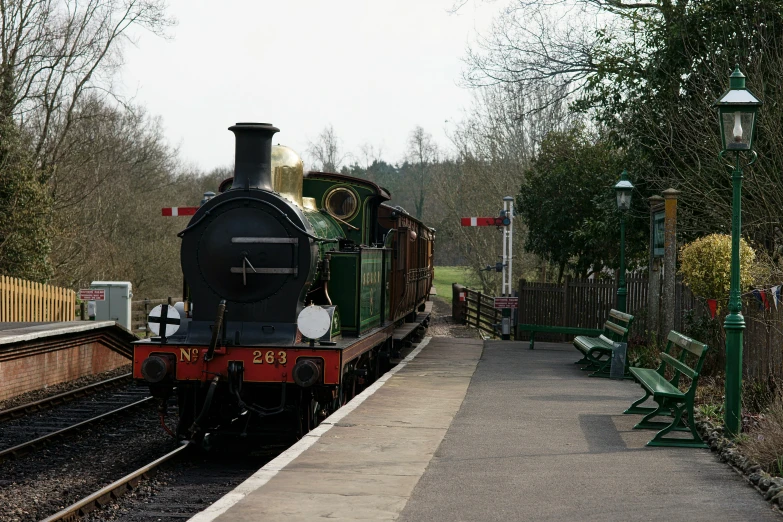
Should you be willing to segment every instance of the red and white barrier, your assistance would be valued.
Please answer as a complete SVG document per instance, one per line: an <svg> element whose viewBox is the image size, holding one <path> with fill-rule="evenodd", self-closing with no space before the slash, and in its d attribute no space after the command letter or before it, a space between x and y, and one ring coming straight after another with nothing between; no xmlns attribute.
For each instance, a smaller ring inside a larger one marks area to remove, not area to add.
<svg viewBox="0 0 783 522"><path fill-rule="evenodd" d="M168 207L166 208L162 208L162 216L170 216L174 217L181 216L189 216L195 214L199 207Z"/></svg>

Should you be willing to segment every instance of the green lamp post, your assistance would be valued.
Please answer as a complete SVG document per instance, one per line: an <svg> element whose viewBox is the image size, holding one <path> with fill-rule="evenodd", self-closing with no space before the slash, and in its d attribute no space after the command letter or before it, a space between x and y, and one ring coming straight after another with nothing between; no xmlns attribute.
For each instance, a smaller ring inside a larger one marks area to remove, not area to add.
<svg viewBox="0 0 783 522"><path fill-rule="evenodd" d="M619 279L617 293L617 309L621 312L626 312L627 289L626 285L625 246L625 214L630 208L631 204L632 192L634 188L633 184L628 180L627 172L625 169L621 175L620 181L614 185L616 196L617 207L620 212L620 260Z"/></svg>
<svg viewBox="0 0 783 522"><path fill-rule="evenodd" d="M756 115L762 102L745 88L745 76L740 72L738 64L730 77L730 88L715 102L719 115L722 143L721 158L728 152L735 152L735 159L732 177L733 192L732 211L732 250L728 314L724 323L726 338L725 403L724 422L727 435L736 437L741 431L741 402L743 333L745 322L741 310L740 268L741 198L742 171L741 152L747 152L750 156L749 165L756 161L756 154L752 149Z"/></svg>

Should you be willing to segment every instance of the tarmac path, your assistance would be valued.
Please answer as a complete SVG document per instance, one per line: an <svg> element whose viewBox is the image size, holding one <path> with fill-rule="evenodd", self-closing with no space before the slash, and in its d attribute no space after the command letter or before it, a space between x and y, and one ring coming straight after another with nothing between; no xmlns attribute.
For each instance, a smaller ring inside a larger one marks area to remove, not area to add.
<svg viewBox="0 0 783 522"><path fill-rule="evenodd" d="M488 341L461 407L398 520L405 521L441 520L456 521L565 521L582 520L601 521L672 520L695 521L781 521L780 515L744 480L708 450L684 448L652 448L644 445L655 433L631 428L641 417L621 413L635 399L643 395L637 383L588 377L573 364L579 355L572 345L536 342L536 350L530 352L525 343Z"/></svg>

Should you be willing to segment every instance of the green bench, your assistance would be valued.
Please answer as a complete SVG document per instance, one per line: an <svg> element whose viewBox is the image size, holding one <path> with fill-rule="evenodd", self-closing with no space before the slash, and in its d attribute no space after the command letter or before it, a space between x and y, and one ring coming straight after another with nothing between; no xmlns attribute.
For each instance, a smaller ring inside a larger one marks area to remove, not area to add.
<svg viewBox="0 0 783 522"><path fill-rule="evenodd" d="M549 326L526 324L519 324L517 327L520 333L524 331L530 332L530 338L529 349L534 349L535 335L537 332L548 333L553 333L571 335L600 335L603 331L599 329L553 326Z"/></svg>
<svg viewBox="0 0 783 522"><path fill-rule="evenodd" d="M584 365L583 370L592 371L590 377L608 377L610 373L611 363L614 350L614 343L627 343L629 332L634 316L612 309L609 314L609 319L605 322L603 330L599 330L598 336L580 335L574 338L573 345L582 353L583 358L575 363ZM628 372L628 360L626 356L626 366L625 373L630 376Z"/></svg>
<svg viewBox="0 0 783 522"><path fill-rule="evenodd" d="M645 391L645 395L633 403L624 413L629 414L646 414L643 418L633 429L656 429L660 430L646 445L651 446L708 448L696 430L694 419L694 401L697 384L708 349L707 345L689 338L675 331L670 331L665 351L660 353L661 363L657 369L630 368L630 372ZM672 431L691 433L689 438L666 437ZM651 397L658 407L644 407L640 405ZM684 385L683 376L691 381L687 390L682 392ZM657 417L670 417L668 421L653 421ZM675 356L671 351L679 349L679 353ZM666 377L667 369L672 377Z"/></svg>

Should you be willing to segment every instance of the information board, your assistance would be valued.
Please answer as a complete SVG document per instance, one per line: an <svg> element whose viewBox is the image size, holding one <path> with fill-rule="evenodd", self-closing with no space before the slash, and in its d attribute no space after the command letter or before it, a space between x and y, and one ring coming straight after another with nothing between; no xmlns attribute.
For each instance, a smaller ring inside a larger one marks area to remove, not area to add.
<svg viewBox="0 0 783 522"><path fill-rule="evenodd" d="M653 253L654 257L664 257L665 239L665 213L661 211L655 213L653 217Z"/></svg>
<svg viewBox="0 0 783 522"><path fill-rule="evenodd" d="M79 289L79 299L83 301L105 301L105 289Z"/></svg>
<svg viewBox="0 0 783 522"><path fill-rule="evenodd" d="M497 309L508 309L506 308L514 309L518 308L518 297L494 297L494 308Z"/></svg>

